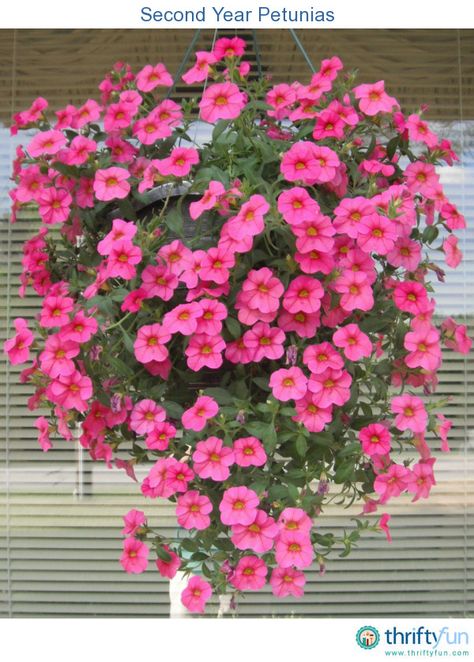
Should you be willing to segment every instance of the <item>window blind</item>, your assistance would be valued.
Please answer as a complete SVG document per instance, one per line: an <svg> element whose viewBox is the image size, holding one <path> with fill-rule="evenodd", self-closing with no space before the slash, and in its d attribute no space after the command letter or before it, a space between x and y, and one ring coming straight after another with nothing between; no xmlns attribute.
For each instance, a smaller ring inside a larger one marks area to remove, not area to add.
<svg viewBox="0 0 474 662"><path fill-rule="evenodd" d="M175 529L174 508L142 498L137 487L123 472L90 462L74 444L59 440L47 455L38 447L33 420L40 414L26 409L30 386L18 384L19 368L8 366L2 356L0 370L0 616L168 616L168 585L151 566L142 576L127 576L118 563L121 547L122 515L131 507L145 509L150 519L168 533ZM436 466L438 483L429 501L410 504L408 497L389 504L393 542L389 546L382 535L366 537L348 559L333 558L323 577L315 566L308 575L304 599L275 600L268 591L246 594L237 607L239 616L291 615L306 616L469 616L473 597L473 540L474 356L463 357L446 349L440 377L438 397L453 396L444 413L453 420L450 454L439 454ZM474 31L357 31L299 31L299 35L313 62L337 53L349 68L359 68L361 80L385 79L390 93L398 97L406 109L415 111L421 103L429 102L438 133L454 138L454 146L463 159L460 165L440 170L445 190L467 218L470 226L460 241L465 261L457 271L448 270L447 282L436 286L439 314L465 320L472 336L474 327ZM166 61L175 72L191 36L189 31L25 30L0 34L0 83L3 91L0 109L0 216L7 218L10 163L20 138L11 139L5 126L11 113L25 107L40 93L54 108L92 96L102 75L119 58L136 67L150 61ZM15 225L1 222L0 309L1 342L11 335L11 320L19 316L32 319L39 306L30 290L23 300L17 296L23 241L31 236L39 221L25 212ZM287 31L256 31L261 61L276 82L290 78L308 80L309 72ZM358 509L344 510L331 507L321 520L321 531L335 529L341 532ZM197 49L209 48L213 32L203 31Z"/></svg>

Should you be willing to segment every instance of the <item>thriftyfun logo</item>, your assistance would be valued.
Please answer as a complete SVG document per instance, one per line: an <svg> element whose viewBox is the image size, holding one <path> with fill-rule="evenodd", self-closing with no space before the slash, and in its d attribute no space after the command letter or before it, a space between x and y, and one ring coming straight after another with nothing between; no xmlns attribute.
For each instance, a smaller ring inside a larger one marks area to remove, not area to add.
<svg viewBox="0 0 474 662"><path fill-rule="evenodd" d="M364 626L357 631L356 638L357 644L362 648L367 650L375 648L379 644L380 640L380 635L378 631L375 627L371 626Z"/></svg>

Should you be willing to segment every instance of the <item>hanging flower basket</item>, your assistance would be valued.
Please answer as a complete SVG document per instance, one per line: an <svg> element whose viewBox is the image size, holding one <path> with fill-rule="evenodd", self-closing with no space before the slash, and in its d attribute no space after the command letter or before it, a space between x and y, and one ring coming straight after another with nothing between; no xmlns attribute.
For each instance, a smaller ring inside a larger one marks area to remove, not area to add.
<svg viewBox="0 0 474 662"><path fill-rule="evenodd" d="M147 468L139 489L151 501L148 514L134 509L125 515L123 568L131 574L145 571L152 550L159 572L167 577L197 569L181 597L188 610L202 612L211 594L257 590L269 583L276 597L303 595L306 569L315 561L323 568L332 551L347 555L363 533L384 530L390 540L387 512L374 520L365 516L407 493L415 500L430 496L436 462L424 437L429 431L446 452L450 422L435 410L444 404L434 398L442 344L467 354L471 344L464 327L450 318L436 328L431 278L443 275L432 254L442 249L448 266L456 267L462 258L454 232L466 225L463 217L444 196L435 166L457 160L448 140L439 140L418 112L406 116L381 82L358 84L336 56L323 62L309 82L271 86L267 79L249 80L242 39L218 39L212 53L197 52L195 65L183 76L186 83L204 85L200 99L178 103L169 98L173 81L163 64L145 66L137 75L119 63L100 85L101 98L50 113L43 98L15 117L12 130L39 129L18 153L14 166L13 211L33 204L43 221L38 234L25 243L20 293L31 286L44 301L32 328L22 318L15 321L16 335L4 345L12 364L30 362L21 375L37 389L28 406L51 409L35 421L44 452L51 448L51 435L69 440L80 425L80 443L93 460L125 470L133 480L138 465ZM328 503L359 504L361 513L342 536L320 531ZM175 504L180 534L169 539L160 534L152 502L165 499ZM208 142L195 143L196 115L214 128Z"/></svg>

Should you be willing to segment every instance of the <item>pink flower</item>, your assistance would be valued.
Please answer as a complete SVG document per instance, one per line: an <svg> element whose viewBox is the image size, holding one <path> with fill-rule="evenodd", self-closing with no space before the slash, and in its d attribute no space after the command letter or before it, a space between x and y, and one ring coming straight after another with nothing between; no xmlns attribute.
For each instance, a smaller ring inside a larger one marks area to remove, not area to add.
<svg viewBox="0 0 474 662"><path fill-rule="evenodd" d="M155 66L147 65L139 71L136 77L136 85L139 90L143 92L150 92L158 86L172 86L173 80L163 63L159 63Z"/></svg>
<svg viewBox="0 0 474 662"><path fill-rule="evenodd" d="M279 300L284 291L284 287L280 280L274 276L273 272L266 267L256 270L251 270L247 275L247 277L242 286L242 301L253 310L258 310L265 314L266 313L274 312L278 310L280 304Z"/></svg>
<svg viewBox="0 0 474 662"><path fill-rule="evenodd" d="M361 443L363 452L371 457L385 455L389 454L391 447L391 436L388 430L384 425L378 423L374 423L362 428L359 432L358 437Z"/></svg>
<svg viewBox="0 0 474 662"><path fill-rule="evenodd" d="M67 190L63 188L58 189L51 187L42 191L38 198L39 212L44 223L49 225L63 222L67 220L69 216L71 208L72 200L71 196Z"/></svg>
<svg viewBox="0 0 474 662"><path fill-rule="evenodd" d="M129 179L130 175L126 169L114 166L106 169L100 169L96 171L93 186L96 198L103 201L109 201L115 199L121 199L127 197L130 191L130 185L127 180Z"/></svg>
<svg viewBox="0 0 474 662"><path fill-rule="evenodd" d="M287 401L293 399L298 400L305 396L307 389L308 380L300 368L296 367L292 367L287 369L282 368L272 373L270 377L269 385L275 398L281 401Z"/></svg>
<svg viewBox="0 0 474 662"><path fill-rule="evenodd" d="M141 262L142 258L142 252L139 247L126 240L122 240L114 244L107 261L106 274L108 278L122 278L125 280L130 280L136 277L136 270L135 266Z"/></svg>
<svg viewBox="0 0 474 662"><path fill-rule="evenodd" d="M325 183L335 179L337 169L340 164L339 158L335 152L328 147L315 145L311 142L301 141L293 144L287 152L283 156L280 168L283 175L287 181L301 181L305 184Z"/></svg>
<svg viewBox="0 0 474 662"><path fill-rule="evenodd" d="M260 590L265 584L268 570L263 560L255 556L250 555L240 559L234 571L231 582L238 590Z"/></svg>
<svg viewBox="0 0 474 662"><path fill-rule="evenodd" d="M420 193L429 198L435 198L439 184L439 177L436 173L435 168L432 164L421 161L415 161L408 165L404 173L407 186L412 193Z"/></svg>
<svg viewBox="0 0 474 662"><path fill-rule="evenodd" d="M413 465L406 490L414 494L413 502L415 502L421 498L428 498L432 487L436 484L433 471L433 465L436 460L435 457L427 460L421 461Z"/></svg>
<svg viewBox="0 0 474 662"><path fill-rule="evenodd" d="M385 532L386 536L388 542L392 542L392 537L389 528L388 523L391 518L390 514L384 513L381 516L378 524L379 528Z"/></svg>
<svg viewBox="0 0 474 662"><path fill-rule="evenodd" d="M199 162L199 154L195 148L176 147L172 151L169 157L162 160L158 160L154 162L156 168L161 175L166 176L184 177L188 175L192 168L192 166Z"/></svg>
<svg viewBox="0 0 474 662"><path fill-rule="evenodd" d="M463 256L462 252L458 246L458 238L453 235L451 235L443 241L442 247L445 254L445 260L447 265L452 268L456 268L461 263Z"/></svg>
<svg viewBox="0 0 474 662"><path fill-rule="evenodd" d="M201 431L206 425L208 420L216 416L219 410L219 407L216 401L212 398L208 396L199 396L193 406L184 412L181 418L182 423L184 428L188 430Z"/></svg>
<svg viewBox="0 0 474 662"><path fill-rule="evenodd" d="M234 460L237 465L242 467L255 466L263 466L267 460L267 456L261 441L255 437L251 436L236 439L233 444Z"/></svg>
<svg viewBox="0 0 474 662"><path fill-rule="evenodd" d="M196 448L192 456L194 470L198 476L204 479L209 478L215 481L224 481L229 477L230 473L229 467L234 463L234 455L231 448L223 446L222 440L213 435L205 440L200 441L196 444Z"/></svg>
<svg viewBox="0 0 474 662"><path fill-rule="evenodd" d="M80 348L78 344L64 339L62 334L53 334L45 341L45 348L39 357L41 369L44 373L54 379L60 375L69 375L75 371L75 363L71 360L79 354Z"/></svg>
<svg viewBox="0 0 474 662"><path fill-rule="evenodd" d="M235 266L235 258L233 253L221 246L209 248L202 260L199 276L204 281L209 281L221 285L228 282L231 268Z"/></svg>
<svg viewBox="0 0 474 662"><path fill-rule="evenodd" d="M193 490L185 493L177 498L176 514L179 525L187 529L192 529L203 530L209 527L211 522L209 515L212 511L212 506L211 502L207 496L199 494L199 491Z"/></svg>
<svg viewBox="0 0 474 662"><path fill-rule="evenodd" d="M396 99L390 96L385 92L384 83L382 80L372 84L363 84L355 87L353 91L355 96L359 101L359 107L362 112L369 116L374 116L381 112L390 113L394 107L398 109L399 105Z"/></svg>
<svg viewBox="0 0 474 662"><path fill-rule="evenodd" d="M334 210L335 217L334 222L334 226L337 232L346 234L350 237L354 239L358 238L361 222L369 219L377 213L373 202L361 196L351 198L344 198Z"/></svg>
<svg viewBox="0 0 474 662"><path fill-rule="evenodd" d="M53 445L50 438L49 423L47 419L43 416L41 416L36 419L34 424L38 431L38 442L44 452L47 452Z"/></svg>
<svg viewBox="0 0 474 662"><path fill-rule="evenodd" d="M290 283L284 295L282 306L290 313L304 312L309 313L314 313L319 311L324 293L321 283L316 279L309 276L298 276Z"/></svg>
<svg viewBox="0 0 474 662"><path fill-rule="evenodd" d="M297 530L285 529L280 535L275 546L275 558L278 565L284 568L294 566L300 570L311 565L314 557L314 551L308 534Z"/></svg>
<svg viewBox="0 0 474 662"><path fill-rule="evenodd" d="M198 319L196 332L211 335L217 335L221 333L222 329L222 320L227 319L228 313L226 306L222 302L212 299L205 298L199 301L201 311L201 315Z"/></svg>
<svg viewBox="0 0 474 662"><path fill-rule="evenodd" d="M361 221L358 228L359 232L357 238L357 242L363 251L367 253L373 252L381 255L385 255L393 249L397 236L396 228L393 222L381 215L374 214L369 217Z"/></svg>
<svg viewBox="0 0 474 662"><path fill-rule="evenodd" d="M324 408L330 407L332 404L341 406L350 399L350 386L352 382L352 376L345 370L334 370L328 367L324 372L317 374L312 374L308 383L308 388L315 396L315 403Z"/></svg>
<svg viewBox="0 0 474 662"><path fill-rule="evenodd" d="M416 368L420 367L430 371L435 371L439 368L442 359L441 355L440 336L436 328L429 325L423 325L419 329L406 333L404 340L404 347L409 353L404 359L407 366L411 368Z"/></svg>
<svg viewBox="0 0 474 662"><path fill-rule="evenodd" d="M374 305L373 292L366 273L349 270L344 270L341 276L335 282L334 289L341 294L340 305L345 311L351 312L356 309L365 311L371 310Z"/></svg>
<svg viewBox="0 0 474 662"><path fill-rule="evenodd" d="M222 353L225 349L226 345L223 339L220 335L214 336L210 336L206 334L196 334L191 337L188 345L185 351L188 367L194 371L199 371L204 367L208 367L212 369L218 369L223 363Z"/></svg>
<svg viewBox="0 0 474 662"><path fill-rule="evenodd" d="M280 514L278 521L281 531L298 532L302 534L309 535L312 527L312 522L310 517L300 508L287 507Z"/></svg>
<svg viewBox="0 0 474 662"><path fill-rule="evenodd" d="M225 186L220 182L215 180L211 180L201 199L190 204L189 209L190 215L193 220L195 220L201 216L205 211L212 209L218 204L219 200L225 193Z"/></svg>
<svg viewBox="0 0 474 662"><path fill-rule="evenodd" d="M448 420L442 413L437 413L436 416L440 423L438 423L436 427L436 431L439 436L441 440L441 450L444 452L450 452L448 441L448 434L452 427L452 421Z"/></svg>
<svg viewBox="0 0 474 662"><path fill-rule="evenodd" d="M393 248L387 255L387 260L393 267L402 267L411 272L416 270L421 260L421 247L417 242L406 237L399 237L396 242Z"/></svg>
<svg viewBox="0 0 474 662"><path fill-rule="evenodd" d="M29 155L33 158L40 157L46 155L50 156L58 153L66 144L67 140L61 131L53 129L52 130L42 131L36 134L30 142L27 148Z"/></svg>
<svg viewBox="0 0 474 662"><path fill-rule="evenodd" d="M211 65L215 64L216 60L214 55L205 51L198 51L195 53L196 61L195 65L188 70L182 77L186 84L190 85L196 83L204 81L208 76L211 69Z"/></svg>
<svg viewBox="0 0 474 662"><path fill-rule="evenodd" d="M428 124L424 121L416 114L410 114L406 121L405 126L408 131L409 140L423 142L432 150L438 143L438 137L429 130Z"/></svg>
<svg viewBox="0 0 474 662"><path fill-rule="evenodd" d="M212 594L212 587L208 582L197 576L193 576L189 581L187 586L181 594L181 600L183 605L191 612L203 613L207 602L210 598Z"/></svg>
<svg viewBox="0 0 474 662"><path fill-rule="evenodd" d="M185 336L192 335L196 330L198 322L198 318L203 314L200 305L196 301L188 304L180 304L167 313L163 318L163 326L170 334L180 333Z"/></svg>
<svg viewBox="0 0 474 662"><path fill-rule="evenodd" d="M286 568L276 567L272 572L270 580L270 584L272 588L273 595L282 598L291 595L295 597L302 597L304 592L302 587L305 585L306 579L303 572L290 567Z"/></svg>
<svg viewBox="0 0 474 662"><path fill-rule="evenodd" d="M217 61L221 60L225 58L240 57L244 54L246 44L244 40L238 37L227 38L226 36L217 40L214 46L212 53Z"/></svg>
<svg viewBox="0 0 474 662"><path fill-rule="evenodd" d="M240 524L245 526L249 525L255 520L259 503L258 495L252 490L244 486L236 486L228 489L223 493L223 497L219 505L220 517L223 524L231 526L236 524Z"/></svg>
<svg viewBox="0 0 474 662"><path fill-rule="evenodd" d="M61 296L49 296L44 299L39 321L40 326L45 328L62 327L69 323L69 314L73 309L74 303L73 298Z"/></svg>
<svg viewBox="0 0 474 662"><path fill-rule="evenodd" d="M417 433L421 433L425 432L428 420L428 416L423 401L419 397L406 394L392 398L391 405L391 410L397 415L394 422L396 427L401 431L408 430Z"/></svg>
<svg viewBox="0 0 474 662"><path fill-rule="evenodd" d="M379 503L383 504L393 497L399 496L402 492L406 490L409 483L410 471L405 466L394 463L393 462L385 473L377 475L377 476L374 482L374 489L380 496Z"/></svg>
<svg viewBox="0 0 474 662"><path fill-rule="evenodd" d="M117 218L112 221L112 228L108 233L97 245L97 252L101 255L105 256L110 254L116 244L124 241L131 242L137 232L137 226L132 222L128 222L121 219Z"/></svg>
<svg viewBox="0 0 474 662"><path fill-rule="evenodd" d="M201 119L212 124L221 119L234 119L239 116L241 111L246 103L246 95L240 91L235 83L226 82L210 85L204 92L202 98L199 104Z"/></svg>
<svg viewBox="0 0 474 662"><path fill-rule="evenodd" d="M403 281L395 285L393 296L394 304L402 311L411 313L413 315L417 315L425 313L429 308L429 302L426 289L422 284L416 281Z"/></svg>
<svg viewBox="0 0 474 662"><path fill-rule="evenodd" d="M186 492L188 489L188 484L194 477L194 472L185 462L175 461L167 466L165 482L167 487L173 495L176 492Z"/></svg>
<svg viewBox="0 0 474 662"><path fill-rule="evenodd" d="M292 420L303 424L308 431L313 432L321 432L332 419L332 406L324 407L320 406L317 395L308 391L304 397L295 401L296 415L292 417Z"/></svg>
<svg viewBox="0 0 474 662"><path fill-rule="evenodd" d="M301 187L294 187L281 193L278 198L278 210L282 215L286 222L292 225L297 225L306 220L311 219L320 212L320 208L317 202L311 198L307 190Z"/></svg>
<svg viewBox="0 0 474 662"><path fill-rule="evenodd" d="M165 345L170 339L171 335L159 324L153 324L140 327L134 344L134 351L137 361L145 364L153 361L162 362L166 360L168 356L168 351Z"/></svg>
<svg viewBox="0 0 474 662"><path fill-rule="evenodd" d="M470 352L472 345L472 341L467 334L467 329L466 325L458 325L453 318L449 317L441 324L441 329L443 336L444 343L447 347L456 351L462 354L467 354Z"/></svg>
<svg viewBox="0 0 474 662"><path fill-rule="evenodd" d="M257 553L264 553L273 548L274 540L279 534L279 528L272 517L269 517L263 510L258 510L255 520L251 524L247 525L237 524L232 526L232 533L231 540L236 547L241 550L249 549Z"/></svg>
<svg viewBox="0 0 474 662"><path fill-rule="evenodd" d="M164 421L156 423L152 431L146 436L145 443L147 447L152 450L165 450L168 448L170 440L175 437L177 431L175 427L169 423Z"/></svg>
<svg viewBox="0 0 474 662"><path fill-rule="evenodd" d="M334 344L338 347L342 348L345 356L352 361L357 361L364 357L368 357L372 354L373 348L372 344L368 336L361 331L357 324L348 324L335 332L332 339Z"/></svg>
<svg viewBox="0 0 474 662"><path fill-rule="evenodd" d="M152 298L156 296L160 298L164 301L170 300L179 284L178 277L169 269L167 265L161 265L157 266L149 265L142 271L142 288L146 293L146 298Z"/></svg>
<svg viewBox="0 0 474 662"><path fill-rule="evenodd" d="M130 428L138 434L143 435L153 431L157 423L165 421L166 413L164 409L156 404L152 399L145 399L136 403L130 415Z"/></svg>
<svg viewBox="0 0 474 662"><path fill-rule="evenodd" d="M282 357L284 352L283 344L285 340L285 335L283 331L277 327L271 327L267 324L263 322L258 322L249 330L244 333L243 340L246 347L253 351L253 362L259 362L265 358L276 360Z"/></svg>
<svg viewBox="0 0 474 662"><path fill-rule="evenodd" d="M244 203L236 216L230 219L227 225L228 234L234 239L239 241L245 238L245 236L255 236L261 233L264 229L264 215L269 211L270 206L266 200L262 195L252 195L248 201Z"/></svg>
<svg viewBox="0 0 474 662"><path fill-rule="evenodd" d="M163 545L163 548L171 558L169 560L165 560L158 557L156 561L156 566L161 576L170 579L174 578L181 565L180 557L174 552L166 545Z"/></svg>
<svg viewBox="0 0 474 662"><path fill-rule="evenodd" d="M146 518L144 512L135 509L131 509L123 518L125 526L122 531L123 534L129 536L133 536L142 526L146 525Z"/></svg>
<svg viewBox="0 0 474 662"><path fill-rule="evenodd" d="M17 365L25 362L29 359L30 353L30 347L34 341L34 336L28 327L28 322L23 318L17 318L14 320L14 324L16 331L16 335L12 338L5 341L3 347L4 351L8 356L9 360L12 365Z"/></svg>
<svg viewBox="0 0 474 662"><path fill-rule="evenodd" d="M344 365L344 361L340 355L329 342L324 342L316 345L308 345L304 351L303 356L303 361L312 373L319 374L323 372L328 368L335 370L341 370Z"/></svg>
<svg viewBox="0 0 474 662"><path fill-rule="evenodd" d="M148 563L149 549L147 545L143 542L134 538L125 538L123 545L123 552L120 558L120 562L125 571L130 574L140 574L146 570Z"/></svg>
<svg viewBox="0 0 474 662"><path fill-rule="evenodd" d="M80 412L86 411L88 407L87 400L91 398L93 391L92 382L90 378L75 370L74 372L68 375L59 375L58 378L52 381L50 387L50 399L55 403L67 409L75 409Z"/></svg>

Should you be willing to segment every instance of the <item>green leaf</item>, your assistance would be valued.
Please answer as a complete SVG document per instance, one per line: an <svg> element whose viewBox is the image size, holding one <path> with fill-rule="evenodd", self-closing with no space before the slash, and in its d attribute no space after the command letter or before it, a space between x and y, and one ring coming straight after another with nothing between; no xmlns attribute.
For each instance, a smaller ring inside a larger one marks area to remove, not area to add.
<svg viewBox="0 0 474 662"><path fill-rule="evenodd" d="M349 461L340 465L336 471L334 478L334 482L338 484L344 483L352 478L354 473L354 461Z"/></svg>
<svg viewBox="0 0 474 662"><path fill-rule="evenodd" d="M172 558L168 551L167 551L161 546L157 545L156 548L156 553L159 559L160 559L166 562L170 562Z"/></svg>
<svg viewBox="0 0 474 662"><path fill-rule="evenodd" d="M170 210L166 215L164 221L166 225L171 231L173 233L181 237L183 236L183 217L181 213L175 208Z"/></svg>
<svg viewBox="0 0 474 662"><path fill-rule="evenodd" d="M267 377L257 377L253 379L253 382L261 389L266 392L270 392L271 390L268 383L269 381Z"/></svg>
<svg viewBox="0 0 474 662"><path fill-rule="evenodd" d="M128 198L124 198L118 201L118 206L122 215L124 219L129 220L136 220L137 217L136 212L133 206Z"/></svg>
<svg viewBox="0 0 474 662"><path fill-rule="evenodd" d="M218 404L223 405L228 405L233 404L234 401L231 395L226 389L219 387L209 387L204 390L204 394L213 398L217 401Z"/></svg>
<svg viewBox="0 0 474 662"><path fill-rule="evenodd" d="M134 342L132 338L128 332L122 327L120 326L120 330L123 337L124 345L128 352L129 352L134 355Z"/></svg>
<svg viewBox="0 0 474 662"><path fill-rule="evenodd" d="M306 454L308 446L307 447L307 442L306 438L302 435L298 435L295 444L297 453L303 458Z"/></svg>
<svg viewBox="0 0 474 662"><path fill-rule="evenodd" d="M265 432L262 437L263 444L267 453L273 453L277 445L278 441L277 435L274 426L269 424Z"/></svg>
<svg viewBox="0 0 474 662"><path fill-rule="evenodd" d="M212 140L214 143L217 142L222 133L228 128L231 123L229 120L220 120L222 121L218 121L213 130L212 135Z"/></svg>
<svg viewBox="0 0 474 662"><path fill-rule="evenodd" d="M175 402L171 401L165 401L161 403L161 404L166 410L168 416L175 419L180 419L184 411L183 407L179 404Z"/></svg>
<svg viewBox="0 0 474 662"><path fill-rule="evenodd" d="M240 337L241 333L241 328L239 323L236 319L229 317L225 319L225 325L227 329L233 338L236 339Z"/></svg>
<svg viewBox="0 0 474 662"><path fill-rule="evenodd" d="M117 357L108 356L107 361L110 366L115 372L118 376L123 377L130 378L134 376L134 371L126 364L122 360Z"/></svg>
<svg viewBox="0 0 474 662"><path fill-rule="evenodd" d="M346 457L352 455L359 455L361 451L361 446L359 442L355 442L348 444L338 453L338 457Z"/></svg>
<svg viewBox="0 0 474 662"><path fill-rule="evenodd" d="M298 502L300 494L298 489L294 484L290 483L287 487L288 489L288 493L290 497L295 504Z"/></svg>

